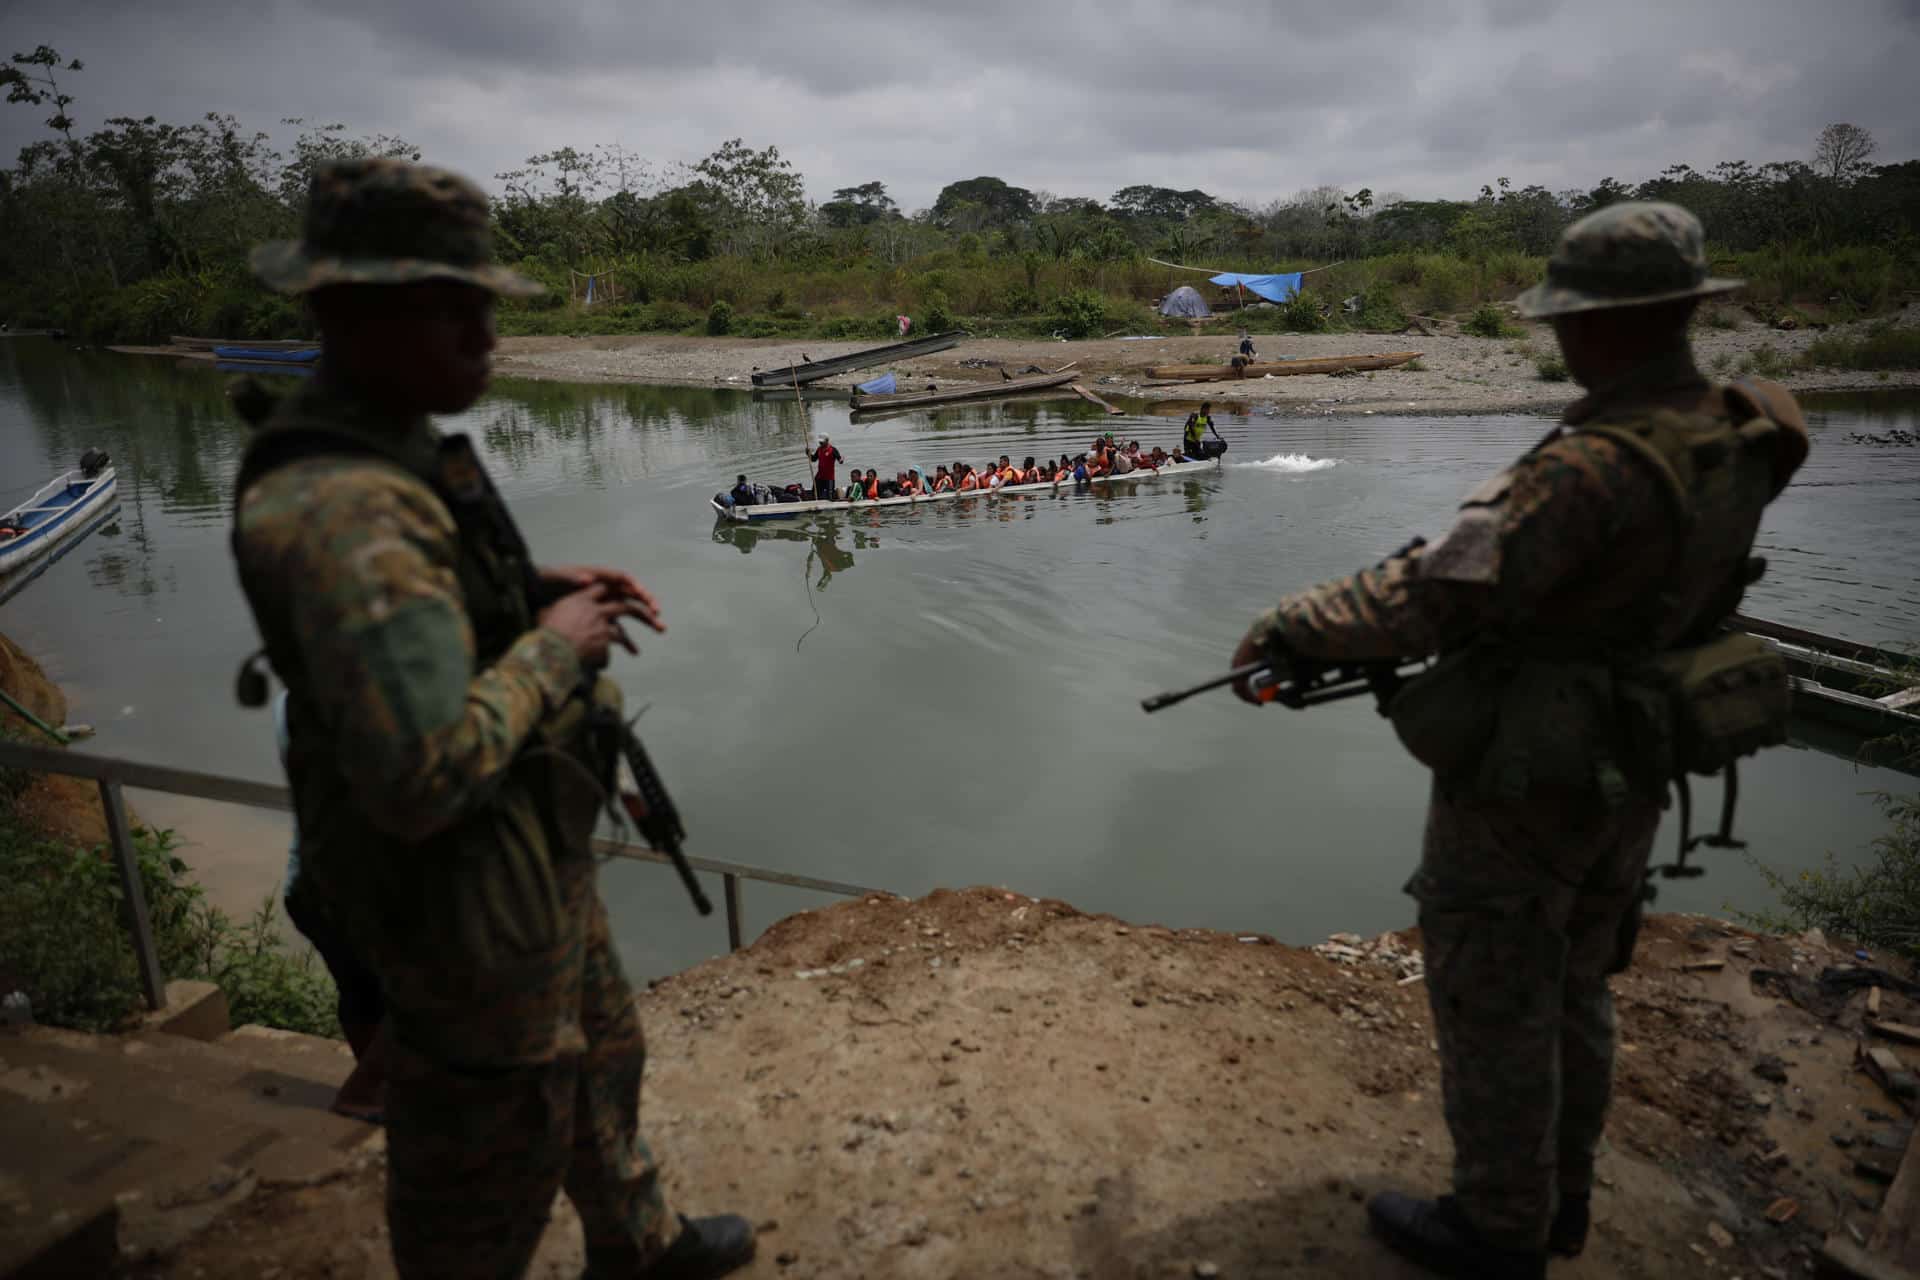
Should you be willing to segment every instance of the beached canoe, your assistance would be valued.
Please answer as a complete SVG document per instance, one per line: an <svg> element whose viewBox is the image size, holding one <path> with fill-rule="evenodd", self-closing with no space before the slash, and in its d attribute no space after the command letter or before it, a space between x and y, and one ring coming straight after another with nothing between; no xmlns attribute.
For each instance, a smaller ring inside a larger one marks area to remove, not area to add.
<svg viewBox="0 0 1920 1280"><path fill-rule="evenodd" d="M840 373L920 356L952 348L965 336L965 332L956 330L911 339L828 359L753 371L749 378L755 387L783 386L790 388Z"/></svg>
<svg viewBox="0 0 1920 1280"><path fill-rule="evenodd" d="M1808 630L1736 613L1727 626L1766 639L1785 659L1794 681L1793 739L1843 756L1920 774L1920 758L1902 757L1898 737L1920 742L1920 678L1914 674L1914 659Z"/></svg>
<svg viewBox="0 0 1920 1280"><path fill-rule="evenodd" d="M1397 352L1371 355L1349 355L1285 361L1258 362L1242 366L1190 364L1148 367L1146 377L1170 381L1218 381L1304 375L1392 368L1408 363L1424 353L1418 352Z"/></svg>
<svg viewBox="0 0 1920 1280"><path fill-rule="evenodd" d="M1084 375L1076 372L1064 371L1055 373L991 382L972 383L937 391L883 395L854 395L851 400L852 413L872 413L972 400L1010 396L1062 386Z"/></svg>
<svg viewBox="0 0 1920 1280"><path fill-rule="evenodd" d="M277 351L300 350L319 346L317 341L310 339L282 340L213 338L202 338L173 335L168 339L172 345L193 350L213 351L221 347L242 347Z"/></svg>
<svg viewBox="0 0 1920 1280"><path fill-rule="evenodd" d="M82 459L82 466L54 478L20 506L0 517L0 573L9 573L47 553L71 535L88 526L91 518L112 505L117 491L117 477L105 454L90 450Z"/></svg>
<svg viewBox="0 0 1920 1280"><path fill-rule="evenodd" d="M856 502L829 501L775 502L742 507L727 502L724 494L710 498L710 506L721 519L738 522L786 518L816 513L882 509L926 505L966 499L982 499L1018 495L1040 496L1058 492L1074 492L1080 483L1069 481L1057 485L1050 482L1010 485L993 490L950 491L926 496L886 498ZM1158 471L1143 469L1125 475L1100 477L1083 483L1095 488L1201 474L1217 470L1217 462L1180 463L1161 467Z"/></svg>
<svg viewBox="0 0 1920 1280"><path fill-rule="evenodd" d="M280 348L246 345L218 346L211 349L217 361L233 363L258 364L311 364L317 361L322 353L319 345L309 345L296 348Z"/></svg>

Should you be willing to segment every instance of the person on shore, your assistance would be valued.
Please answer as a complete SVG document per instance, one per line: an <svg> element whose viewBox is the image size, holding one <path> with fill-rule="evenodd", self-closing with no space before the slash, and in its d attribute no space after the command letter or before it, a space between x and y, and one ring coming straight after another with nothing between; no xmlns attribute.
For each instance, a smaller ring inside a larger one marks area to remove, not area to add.
<svg viewBox="0 0 1920 1280"><path fill-rule="evenodd" d="M806 450L806 458L815 465L814 486L815 500L828 501L834 500L835 492L836 464L845 460L840 452L831 443L829 438L823 435L817 447Z"/></svg>
<svg viewBox="0 0 1920 1280"><path fill-rule="evenodd" d="M1761 514L1805 459L1808 443L1801 412L1786 390L1768 382L1713 386L1695 367L1686 332L1699 299L1739 284L1709 277L1702 225L1679 205L1629 201L1587 215L1565 231L1541 284L1520 297L1521 314L1551 319L1570 372L1586 391L1546 441L1468 496L1450 533L1353 576L1286 597L1253 622L1232 661L1309 664L1442 654L1440 664L1388 703L1397 732L1435 772L1420 867L1406 888L1418 902L1429 996L1440 1056L1444 1110L1454 1144L1452 1194L1429 1200L1387 1190L1368 1202L1369 1222L1392 1249L1442 1275L1494 1279L1544 1277L1549 1254L1577 1255L1586 1240L1594 1162L1609 1098L1615 1032L1608 978L1631 962L1652 843L1673 764L1695 754L1670 683L1650 662L1719 669L1731 656L1720 627L1757 571L1749 556ZM1720 739L1724 759L1785 736L1785 672L1750 677L1708 723L1759 725L1752 737Z"/></svg>
<svg viewBox="0 0 1920 1280"><path fill-rule="evenodd" d="M1256 357L1255 349L1249 333L1243 331L1240 336L1240 341L1238 349L1238 354L1242 363L1247 364L1253 363Z"/></svg>
<svg viewBox="0 0 1920 1280"><path fill-rule="evenodd" d="M300 842L301 878L379 981L390 1039L386 1113L389 1245L401 1280L523 1276L562 1188L580 1212L588 1270L596 1277L720 1277L752 1259L753 1228L735 1215L692 1220L670 1212L636 1116L646 1054L632 994L610 938L589 840L614 766L601 727L618 720L618 687L600 673L627 620L662 630L657 603L633 577L611 568L536 569L466 436L441 437L428 415L465 410L486 388L496 294L530 295L540 287L491 261L486 197L473 183L446 171L379 157L325 163L313 174L303 238L257 248L252 266L271 288L307 296L324 348L315 378L265 411L235 479L234 558L267 656L288 691L290 773Z"/></svg>

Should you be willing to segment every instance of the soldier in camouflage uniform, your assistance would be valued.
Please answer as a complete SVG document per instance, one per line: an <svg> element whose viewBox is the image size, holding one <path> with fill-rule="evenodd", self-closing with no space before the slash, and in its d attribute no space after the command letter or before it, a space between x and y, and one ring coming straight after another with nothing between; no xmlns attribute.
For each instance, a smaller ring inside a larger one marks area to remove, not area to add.
<svg viewBox="0 0 1920 1280"><path fill-rule="evenodd" d="M1523 314L1551 318L1571 372L1589 394L1569 408L1552 438L1470 495L1449 534L1353 576L1287 597L1255 621L1233 661L1301 662L1473 654L1479 681L1429 698L1428 722L1474 743L1468 756L1436 769L1420 867L1407 889L1417 899L1449 1127L1455 1143L1453 1194L1433 1202L1387 1191L1369 1203L1369 1220L1390 1246L1444 1275L1537 1278L1550 1252L1572 1257L1585 1243L1594 1162L1610 1091L1615 1026L1607 977L1629 963L1666 776L1639 770L1615 720L1633 663L1711 635L1737 602L1760 513L1806 456L1805 428L1790 395L1769 383L1714 387L1696 370L1685 334L1698 299L1739 284L1708 277L1700 223L1673 204L1610 205L1568 228L1541 284L1519 299ZM1660 461L1633 441L1660 431L1680 441L1724 433L1740 421L1766 428L1755 451L1717 460L1723 483L1710 503L1694 492L1677 503Z"/></svg>
<svg viewBox="0 0 1920 1280"><path fill-rule="evenodd" d="M273 288L307 294L325 343L316 378L275 407L255 397L252 417L263 418L237 478L233 551L268 656L288 691L291 778L305 875L320 905L378 977L386 999L394 1058L387 1105L390 1237L401 1277L521 1277L562 1188L580 1211L593 1278L722 1276L752 1258L752 1228L735 1216L691 1220L670 1214L636 1118L645 1051L633 998L610 940L588 839L612 778L607 746L587 727L592 709L617 705L617 686L599 674L626 618L660 630L655 602L629 575L606 569L535 570L465 437L442 438L427 415L466 409L487 384L494 296L536 293L540 287L491 262L485 196L456 174L382 158L330 164L315 175L303 240L260 247L254 269Z"/></svg>

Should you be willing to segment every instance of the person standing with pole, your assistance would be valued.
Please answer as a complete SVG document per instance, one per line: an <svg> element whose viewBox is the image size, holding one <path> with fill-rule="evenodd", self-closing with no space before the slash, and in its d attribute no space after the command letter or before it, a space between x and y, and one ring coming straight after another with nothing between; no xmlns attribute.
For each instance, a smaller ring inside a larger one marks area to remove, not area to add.
<svg viewBox="0 0 1920 1280"><path fill-rule="evenodd" d="M1389 1247L1437 1274L1479 1280L1540 1280L1551 1254L1578 1255L1588 1236L1595 1161L1610 1096L1616 1030L1608 978L1632 962L1652 844L1668 784L1787 737L1788 674L1776 655L1752 639L1720 629L1763 564L1749 557L1763 511L1808 455L1803 415L1784 387L1755 381L1716 387L1697 371L1686 334L1698 301L1741 283L1709 277L1702 225L1677 204L1615 203L1572 224L1548 263L1546 281L1519 298L1521 314L1550 319L1572 375L1587 391L1543 443L1468 495L1450 532L1431 546L1417 543L1374 568L1288 596L1255 620L1232 659L1236 669L1441 657L1385 705L1403 744L1434 772L1420 865L1406 889L1417 901L1446 1118L1454 1146L1451 1194L1431 1199L1385 1190L1368 1201L1368 1221ZM1242 675L1234 691L1258 706L1261 692Z"/></svg>
<svg viewBox="0 0 1920 1280"><path fill-rule="evenodd" d="M313 176L303 238L256 248L253 269L270 288L306 296L322 335L322 358L312 382L260 413L236 481L232 552L267 658L287 689L289 774L300 841L301 879L379 981L390 1038L386 1113L389 1241L401 1280L523 1277L562 1188L582 1218L588 1272L597 1279L712 1280L747 1264L755 1251L751 1225L736 1215L691 1219L670 1212L637 1116L646 1045L597 890L591 831L615 790L619 688L602 673L613 645L633 651L623 621L664 631L656 601L631 575L608 568L536 568L467 436L441 436L428 416L467 409L487 385L495 295L528 296L541 287L492 262L486 197L473 183L446 171L384 157L324 164ZM243 701L265 702L264 677L242 678Z"/></svg>
<svg viewBox="0 0 1920 1280"><path fill-rule="evenodd" d="M814 465L814 495L816 501L833 501L836 494L835 486L836 464L843 461L843 457L827 436L823 435L817 448L807 448L806 456Z"/></svg>

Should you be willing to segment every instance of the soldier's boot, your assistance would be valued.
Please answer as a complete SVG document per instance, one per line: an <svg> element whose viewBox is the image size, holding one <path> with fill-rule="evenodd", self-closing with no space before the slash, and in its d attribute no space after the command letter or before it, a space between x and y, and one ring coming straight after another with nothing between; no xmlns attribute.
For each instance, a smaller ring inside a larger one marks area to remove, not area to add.
<svg viewBox="0 0 1920 1280"><path fill-rule="evenodd" d="M736 1215L720 1215L698 1218L681 1216L682 1230L666 1253L641 1273L640 1280L716 1280L737 1270L751 1261L755 1253L755 1232L746 1219Z"/></svg>
<svg viewBox="0 0 1920 1280"><path fill-rule="evenodd" d="M1578 1256L1583 1250L1590 1226L1590 1195L1563 1195L1549 1231L1548 1248L1551 1253L1568 1258Z"/></svg>
<svg viewBox="0 0 1920 1280"><path fill-rule="evenodd" d="M1545 1250L1505 1250L1486 1243L1449 1195L1427 1201L1389 1190L1375 1196L1366 1204L1369 1223L1391 1249L1439 1275L1464 1280L1544 1280L1548 1258Z"/></svg>

